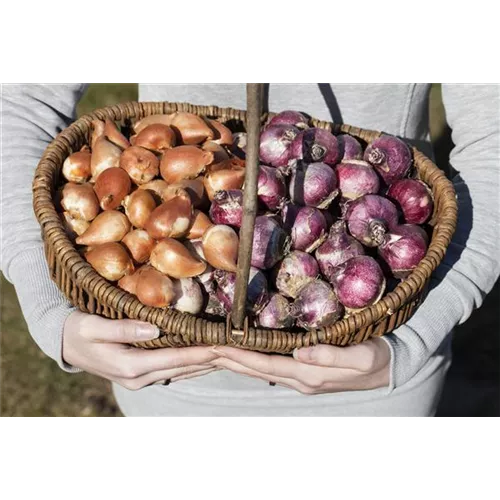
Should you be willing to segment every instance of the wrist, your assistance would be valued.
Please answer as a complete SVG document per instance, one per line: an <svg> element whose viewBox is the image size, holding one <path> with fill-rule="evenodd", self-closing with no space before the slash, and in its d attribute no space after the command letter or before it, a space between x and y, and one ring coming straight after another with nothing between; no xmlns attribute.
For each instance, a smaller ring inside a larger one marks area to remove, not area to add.
<svg viewBox="0 0 500 500"><path fill-rule="evenodd" d="M82 371L76 367L77 361L76 353L73 348L71 333L78 329L78 324L80 316L84 314L77 310L72 310L67 316L63 324L62 338L61 343L61 360L63 365L73 371Z"/></svg>
<svg viewBox="0 0 500 500"><path fill-rule="evenodd" d="M374 337L372 341L375 351L373 362L373 368L368 375L367 385L369 386L368 389L390 388L391 380L391 373L392 355L390 347L383 337Z"/></svg>

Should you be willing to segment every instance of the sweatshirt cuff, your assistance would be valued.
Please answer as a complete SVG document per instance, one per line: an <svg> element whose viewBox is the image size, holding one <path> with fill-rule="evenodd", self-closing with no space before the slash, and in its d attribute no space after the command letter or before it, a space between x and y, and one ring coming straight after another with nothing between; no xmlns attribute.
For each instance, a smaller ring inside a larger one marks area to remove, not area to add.
<svg viewBox="0 0 500 500"><path fill-rule="evenodd" d="M68 316L76 309L69 302L51 279L42 244L23 251L13 258L9 267L9 278L15 288L22 311L32 338L46 355L55 360L61 369L70 373L77 373L83 371L63 361L62 352L64 324Z"/></svg>
<svg viewBox="0 0 500 500"><path fill-rule="evenodd" d="M389 348L391 356L390 365L390 381L387 391L388 395L395 389L407 383L436 353L461 318L463 311L463 306L451 279L445 279L434 288L430 290L426 298L412 317L405 323L389 334L382 336Z"/></svg>

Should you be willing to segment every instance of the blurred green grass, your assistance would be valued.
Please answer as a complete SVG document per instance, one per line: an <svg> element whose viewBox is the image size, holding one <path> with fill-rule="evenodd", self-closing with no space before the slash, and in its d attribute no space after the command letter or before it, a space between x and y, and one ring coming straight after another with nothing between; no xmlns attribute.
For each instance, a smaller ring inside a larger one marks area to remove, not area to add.
<svg viewBox="0 0 500 500"><path fill-rule="evenodd" d="M95 109L120 103L138 100L138 84L132 83L117 84L109 83L105 83L103 84L91 84L77 106L77 115L80 116L90 112Z"/></svg>
<svg viewBox="0 0 500 500"><path fill-rule="evenodd" d="M85 373L68 375L41 352L30 336L20 309L14 289L2 276L0 301L1 361L0 373L1 381L0 408L2 416L120 416L121 414L114 401L109 383L97 377ZM498 362L497 318L498 286L482 308L475 312L470 320L457 330L455 344L459 362L453 365L451 377L443 398L441 414L459 414L464 409L460 405L460 392L465 386L470 394L471 407L466 414L478 414L485 415L498 413L498 407L489 401L497 386L492 381L499 379ZM91 84L78 106L79 116L99 107L138 99L137 84ZM441 99L440 84L434 84L431 91L430 108L430 119L431 137L435 148L438 165L447 171L447 158L452 145ZM481 341L475 344L475 356L470 343L471 336L481 334Z"/></svg>

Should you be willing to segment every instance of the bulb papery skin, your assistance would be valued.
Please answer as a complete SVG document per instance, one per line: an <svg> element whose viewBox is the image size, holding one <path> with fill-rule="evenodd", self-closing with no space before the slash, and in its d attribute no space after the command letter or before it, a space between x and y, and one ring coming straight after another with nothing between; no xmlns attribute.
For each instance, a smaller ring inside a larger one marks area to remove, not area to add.
<svg viewBox="0 0 500 500"><path fill-rule="evenodd" d="M77 244L91 246L112 242L118 242L122 240L131 229L131 225L127 217L122 213L114 210L102 212L91 222L87 230L75 240Z"/></svg>
<svg viewBox="0 0 500 500"><path fill-rule="evenodd" d="M282 174L279 169L273 168L262 165L259 167L258 184L258 188L257 193L259 201L265 205L269 210L277 210L282 206L285 201L286 193L286 185Z"/></svg>
<svg viewBox="0 0 500 500"><path fill-rule="evenodd" d="M337 175L340 190L343 199L354 200L367 194L378 194L380 187L380 183L378 175L370 164L361 160L348 160L338 164L335 170Z"/></svg>
<svg viewBox="0 0 500 500"><path fill-rule="evenodd" d="M423 224L428 221L433 211L433 199L431 191L426 184L419 180L411 179L401 179L392 184L389 188L387 193L387 197L397 204L401 208L405 222L409 224Z"/></svg>
<svg viewBox="0 0 500 500"><path fill-rule="evenodd" d="M125 210L125 213L134 227L143 229L152 212L156 209L156 203L152 194L146 190L138 189L125 197L122 203Z"/></svg>
<svg viewBox="0 0 500 500"><path fill-rule="evenodd" d="M238 190L242 188L245 178L245 172L244 163L236 157L217 164L210 165L203 181L207 195L210 201L214 200L216 192L223 190L227 191L232 190Z"/></svg>
<svg viewBox="0 0 500 500"><path fill-rule="evenodd" d="M208 120L209 126L213 129L214 135L212 141L216 144L222 145L231 146L233 142L233 136L231 130L223 124L216 120Z"/></svg>
<svg viewBox="0 0 500 500"><path fill-rule="evenodd" d="M181 146L165 151L160 162L160 172L162 177L167 183L172 184L180 182L186 179L194 179L203 173L208 165L212 163L215 155L209 151L205 151L195 146L188 145L186 146Z"/></svg>
<svg viewBox="0 0 500 500"><path fill-rule="evenodd" d="M367 146L364 155L364 160L370 163L377 171L387 185L391 184L397 180L406 176L412 164L412 156L409 147L400 139L394 136L388 135L383 135Z"/></svg>
<svg viewBox="0 0 500 500"><path fill-rule="evenodd" d="M331 286L319 279L308 284L302 288L297 298L293 303L291 307L291 315L296 318L297 325L308 330L330 326L342 317L344 310L343 306L338 300Z"/></svg>
<svg viewBox="0 0 500 500"><path fill-rule="evenodd" d="M361 160L363 157L363 150L361 145L357 139L347 134L341 134L337 136L337 138L342 156L341 161L354 160Z"/></svg>
<svg viewBox="0 0 500 500"><path fill-rule="evenodd" d="M139 300L144 304L151 307L157 307L161 308L170 306L175 297L174 284L170 278L153 268L148 267L140 270L140 273L137 279L136 290L136 294Z"/></svg>
<svg viewBox="0 0 500 500"><path fill-rule="evenodd" d="M216 224L221 224L239 228L241 227L243 212L243 190L222 190L216 192L210 208L209 214L212 221Z"/></svg>
<svg viewBox="0 0 500 500"><path fill-rule="evenodd" d="M77 237L82 235L88 228L90 224L86 221L82 219L76 219L71 216L68 212L64 212L59 214L62 223L67 234L71 241L75 241Z"/></svg>
<svg viewBox="0 0 500 500"><path fill-rule="evenodd" d="M315 163L322 162L334 167L341 159L341 150L337 138L332 133L327 130L319 128L311 128L300 132L294 140L290 148L290 159L302 160L306 163Z"/></svg>
<svg viewBox="0 0 500 500"><path fill-rule="evenodd" d="M193 211L190 196L183 190L179 190L178 195L163 203L154 210L149 217L145 225L145 229L153 239L158 240L165 238L180 238L188 234L192 221Z"/></svg>
<svg viewBox="0 0 500 500"><path fill-rule="evenodd" d="M257 216L255 222L252 249L251 265L260 269L270 269L289 252L291 241L290 237L286 233L278 222L274 218L263 216Z"/></svg>
<svg viewBox="0 0 500 500"><path fill-rule="evenodd" d="M192 278L184 278L182 279L173 281L173 285L175 296L172 304L173 308L181 312L197 315L202 311L204 299L200 286L196 280Z"/></svg>
<svg viewBox="0 0 500 500"><path fill-rule="evenodd" d="M140 264L144 263L148 260L156 242L149 236L147 232L141 229L137 229L128 233L121 241L126 246L134 261Z"/></svg>
<svg viewBox="0 0 500 500"><path fill-rule="evenodd" d="M315 256L322 274L330 283L332 283L335 270L338 266L350 259L365 254L363 246L354 238L346 233L344 221L340 221L333 225L326 240L316 251Z"/></svg>
<svg viewBox="0 0 500 500"><path fill-rule="evenodd" d="M327 209L338 194L338 180L335 171L328 165L324 163L312 163L307 165L299 162L292 167L292 171L289 188L290 199L295 204L309 206L321 209Z"/></svg>
<svg viewBox="0 0 500 500"><path fill-rule="evenodd" d="M264 274L258 269L250 267L247 291L246 309L249 314L258 314L267 303L269 299L267 279ZM226 312L228 313L232 310L234 298L236 282L236 274L220 270L215 270L214 275L217 286L216 294L221 303L223 304Z"/></svg>
<svg viewBox="0 0 500 500"><path fill-rule="evenodd" d="M85 258L101 276L110 281L118 281L124 276L134 272L134 266L132 260L123 245L117 242L111 242L100 245L94 246L85 253Z"/></svg>
<svg viewBox="0 0 500 500"><path fill-rule="evenodd" d="M346 215L346 219L349 232L359 241L366 246L371 247L375 247L381 245L384 239L385 234L396 227L398 224L398 214L396 206L389 200L378 195L366 195L348 204Z"/></svg>
<svg viewBox="0 0 500 500"><path fill-rule="evenodd" d="M323 214L320 210L313 207L302 207L298 213L291 231L292 244L292 248L296 250L300 250L308 253L312 252L323 243L327 236L327 223Z"/></svg>
<svg viewBox="0 0 500 500"><path fill-rule="evenodd" d="M308 119L301 113L296 111L290 110L285 110L276 115L271 119L267 125L267 127L270 127L278 125L293 126L299 129L304 129L308 128Z"/></svg>
<svg viewBox="0 0 500 500"><path fill-rule="evenodd" d="M194 277L204 273L208 265L199 259L194 255L179 241L171 238L165 238L156 244L152 251L150 258L151 265L159 271L169 276L177 279Z"/></svg>
<svg viewBox="0 0 500 500"><path fill-rule="evenodd" d="M185 112L177 112L172 115L170 126L176 133L178 144L187 145L196 145L201 144L206 141L214 139L214 134L213 130L203 119L203 118L194 114Z"/></svg>
<svg viewBox="0 0 500 500"><path fill-rule="evenodd" d="M296 127L288 125L277 125L266 128L260 135L260 147L259 152L261 161L265 164L275 167L286 166L290 158L290 146L300 131Z"/></svg>
<svg viewBox="0 0 500 500"><path fill-rule="evenodd" d="M237 266L239 239L237 234L234 229L226 225L214 225L205 232L202 239L202 243L203 253L207 262L216 269L232 272L236 272Z"/></svg>
<svg viewBox="0 0 500 500"><path fill-rule="evenodd" d="M144 148L136 146L131 146L124 151L121 155L119 165L124 170L125 170L132 180L137 185L144 184L153 180L159 174L159 160L154 153Z"/></svg>
<svg viewBox="0 0 500 500"><path fill-rule="evenodd" d="M171 127L161 124L152 124L145 128L139 133L135 137L133 141L134 146L137 146L157 153L161 153L174 147L176 143L176 137L174 132Z"/></svg>
<svg viewBox="0 0 500 500"><path fill-rule="evenodd" d="M83 183L88 181L91 175L91 170L90 166L91 162L91 153L88 151L79 151L71 155L64 161L62 171L64 177L70 182L79 183Z"/></svg>
<svg viewBox="0 0 500 500"><path fill-rule="evenodd" d="M261 311L257 318L256 325L267 328L277 329L290 328L293 326L294 320L290 313L290 303L284 296L278 293L272 293L268 303Z"/></svg>
<svg viewBox="0 0 500 500"><path fill-rule="evenodd" d="M296 298L302 288L307 284L317 279L319 275L319 268L315 259L307 253L295 250L288 255L277 265L276 272L276 279L275 281L276 287L285 297Z"/></svg>
<svg viewBox="0 0 500 500"><path fill-rule="evenodd" d="M389 267L394 277L400 279L406 278L417 266L426 255L428 243L428 238L426 233L421 227L411 224L405 224L397 227L390 233L386 234L383 244L378 249L379 254Z"/></svg>
<svg viewBox="0 0 500 500"><path fill-rule="evenodd" d="M247 138L247 134L243 132L233 134L233 140L232 144L230 148L232 154L239 158L244 160L246 157Z"/></svg>
<svg viewBox="0 0 500 500"><path fill-rule="evenodd" d="M386 283L382 270L380 266L375 259L369 256L358 256L350 259L335 269L335 274L332 281L338 300L350 311L356 311L367 307L373 305L380 300L385 289Z"/></svg>
<svg viewBox="0 0 500 500"><path fill-rule="evenodd" d="M112 167L101 173L95 182L94 189L99 200L102 210L113 210L119 207L124 199L131 191L131 180L126 171L117 167Z"/></svg>
<svg viewBox="0 0 500 500"><path fill-rule="evenodd" d="M92 147L91 168L92 177L91 182L95 182L101 173L107 169L115 167L119 167L120 158L122 153L122 149L111 142L104 136L100 136L96 141L94 146Z"/></svg>
<svg viewBox="0 0 500 500"><path fill-rule="evenodd" d="M70 182L64 185L61 192L61 199L60 203L63 209L67 212L74 218L84 220L90 222L99 214L99 202L92 185L90 183L78 184Z"/></svg>

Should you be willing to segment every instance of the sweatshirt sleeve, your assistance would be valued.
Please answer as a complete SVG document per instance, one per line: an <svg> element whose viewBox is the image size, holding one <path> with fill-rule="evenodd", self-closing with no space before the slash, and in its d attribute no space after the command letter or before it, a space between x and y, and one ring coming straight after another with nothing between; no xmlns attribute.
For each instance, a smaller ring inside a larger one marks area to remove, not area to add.
<svg viewBox="0 0 500 500"><path fill-rule="evenodd" d="M458 222L456 231L443 261L436 271L428 295L412 318L392 333L383 337L388 343L391 350L391 380L389 391L406 383L421 369L456 325L464 323L475 308L480 307L486 294L490 292L500 274L499 182L500 176L500 113L500 87L496 85L471 85L443 84L443 98L448 123L452 130L452 138L455 146L450 155L450 162L455 174L452 180L457 194L458 208Z"/></svg>
<svg viewBox="0 0 500 500"><path fill-rule="evenodd" d="M64 297L50 277L44 253L40 227L33 210L32 184L36 167L45 149L55 136L75 119L76 106L87 85L82 84L48 85L18 85L2 85L1 105L2 109L2 149L1 246L1 269L6 279L14 285L22 311L31 335L43 352L57 362L62 369L72 372L80 371L66 364L62 359L62 336L64 323L67 317L74 309Z"/></svg>

